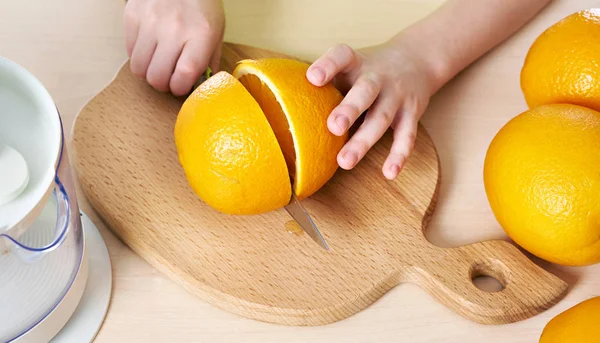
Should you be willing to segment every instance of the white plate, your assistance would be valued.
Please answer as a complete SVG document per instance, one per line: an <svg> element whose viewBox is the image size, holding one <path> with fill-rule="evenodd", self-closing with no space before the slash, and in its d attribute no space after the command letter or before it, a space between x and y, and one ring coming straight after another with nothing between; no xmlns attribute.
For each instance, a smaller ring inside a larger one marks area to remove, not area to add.
<svg viewBox="0 0 600 343"><path fill-rule="evenodd" d="M81 218L85 243L81 266L70 288L54 309L32 328L11 343L88 343L93 341L103 322L109 306L112 288L112 272L109 254L104 241L101 235L91 220L84 213Z"/></svg>
<svg viewBox="0 0 600 343"><path fill-rule="evenodd" d="M109 254L103 238L91 220L84 213L82 220L85 238L86 252L89 264L87 281L83 296L74 314L66 325L54 338L50 343L88 343L93 341L103 322L109 306L112 288L112 269Z"/></svg>

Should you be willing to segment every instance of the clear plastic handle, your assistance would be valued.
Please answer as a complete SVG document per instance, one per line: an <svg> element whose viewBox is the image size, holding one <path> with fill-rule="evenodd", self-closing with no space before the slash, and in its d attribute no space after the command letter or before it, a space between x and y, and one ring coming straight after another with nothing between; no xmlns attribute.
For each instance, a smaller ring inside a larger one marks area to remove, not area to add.
<svg viewBox="0 0 600 343"><path fill-rule="evenodd" d="M33 227L29 228L22 236L15 238L7 234L0 234L0 239L4 239L10 252L17 254L22 259L27 262L33 262L37 260L47 253L59 247L67 235L71 210L69 202L69 197L64 186L57 175L55 178L55 188L53 192L54 198L48 201L56 201L56 221L54 227L49 227L42 222L33 224Z"/></svg>

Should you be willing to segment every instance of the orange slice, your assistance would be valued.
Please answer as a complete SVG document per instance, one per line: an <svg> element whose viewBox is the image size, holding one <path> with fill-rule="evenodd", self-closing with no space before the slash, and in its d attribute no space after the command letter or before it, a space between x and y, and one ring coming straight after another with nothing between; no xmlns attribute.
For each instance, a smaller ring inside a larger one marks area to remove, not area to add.
<svg viewBox="0 0 600 343"><path fill-rule="evenodd" d="M331 112L342 100L342 96L332 84L321 87L315 87L306 78L308 64L292 60L275 58L259 60L244 60L239 63L233 73L258 102L270 123L277 137L294 181L293 189L298 198L305 198L316 192L333 176L337 169L337 154L347 140L347 136L339 137L330 133L327 127L327 118Z"/></svg>
<svg viewBox="0 0 600 343"><path fill-rule="evenodd" d="M175 139L180 162L190 185L196 194L210 206L219 211L231 214L252 214L270 211L285 206L291 199L291 188L288 170L282 153L272 129L257 103L237 80L225 72L219 72L211 77L197 88L184 103L179 113L175 127Z"/></svg>

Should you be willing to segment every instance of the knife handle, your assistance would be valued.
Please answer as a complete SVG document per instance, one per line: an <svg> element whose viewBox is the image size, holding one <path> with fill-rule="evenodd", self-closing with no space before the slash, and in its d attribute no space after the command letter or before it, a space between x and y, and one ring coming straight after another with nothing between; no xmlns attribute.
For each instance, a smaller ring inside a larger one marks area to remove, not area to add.
<svg viewBox="0 0 600 343"><path fill-rule="evenodd" d="M516 248L513 244L498 240L492 240L455 248L440 248L429 244L427 253L420 254L421 258L409 269L408 279L418 284L443 303L464 317L482 324L500 324L511 323L531 317L551 307L565 296L569 288L568 284L535 264ZM495 278L503 287L502 291L490 292L479 289L473 282L474 278L481 275Z"/></svg>

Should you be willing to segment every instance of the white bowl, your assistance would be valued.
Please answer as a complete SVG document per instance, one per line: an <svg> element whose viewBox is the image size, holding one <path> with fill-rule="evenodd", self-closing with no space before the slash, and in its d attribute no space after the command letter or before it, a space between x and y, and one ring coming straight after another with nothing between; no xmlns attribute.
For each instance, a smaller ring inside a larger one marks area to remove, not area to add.
<svg viewBox="0 0 600 343"><path fill-rule="evenodd" d="M23 156L26 162L29 175L27 185L17 197L7 203L0 205L0 234L6 234L16 238L22 234L40 214L53 190L57 164L60 158L63 137L62 128L58 111L49 93L39 81L28 71L14 62L0 57L0 141L13 148Z"/></svg>

